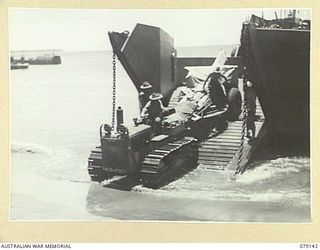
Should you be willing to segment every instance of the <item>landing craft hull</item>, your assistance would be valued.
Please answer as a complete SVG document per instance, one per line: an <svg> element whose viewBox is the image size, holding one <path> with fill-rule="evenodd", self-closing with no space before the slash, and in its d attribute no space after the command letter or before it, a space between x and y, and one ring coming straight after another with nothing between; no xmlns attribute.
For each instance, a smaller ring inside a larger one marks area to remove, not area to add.
<svg viewBox="0 0 320 250"><path fill-rule="evenodd" d="M309 136L309 108L310 102L309 98L310 82L310 30L260 28L254 23L248 23L243 26L241 41L241 55L250 77L255 83L258 96L267 121L271 124L274 135L284 138L296 138L304 141L308 148Z"/></svg>

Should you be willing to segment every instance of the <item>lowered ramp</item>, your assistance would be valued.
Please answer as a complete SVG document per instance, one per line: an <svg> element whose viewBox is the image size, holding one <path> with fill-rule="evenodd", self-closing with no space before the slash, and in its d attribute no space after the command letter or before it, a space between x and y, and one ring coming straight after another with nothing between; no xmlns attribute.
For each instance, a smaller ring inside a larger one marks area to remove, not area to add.
<svg viewBox="0 0 320 250"><path fill-rule="evenodd" d="M209 139L201 144L199 151L199 164L202 164L206 168L213 170L223 170L228 167L229 163L233 160L239 149L241 141L242 121L237 121L228 123L228 128L222 133L213 138Z"/></svg>
<svg viewBox="0 0 320 250"><path fill-rule="evenodd" d="M243 116L241 116L240 120L228 123L228 127L223 133L219 134L215 137L209 139L202 143L199 149L199 164L201 164L203 169L214 170L236 170L238 166L239 153L241 148L241 141L243 126ZM257 118L255 122L256 128L256 137L254 140L250 140L244 136L244 140L241 154L240 165L240 173L244 172L250 162L253 152L257 149L265 135L267 131L267 127L265 124L264 116L260 105L257 100L257 111L256 109Z"/></svg>

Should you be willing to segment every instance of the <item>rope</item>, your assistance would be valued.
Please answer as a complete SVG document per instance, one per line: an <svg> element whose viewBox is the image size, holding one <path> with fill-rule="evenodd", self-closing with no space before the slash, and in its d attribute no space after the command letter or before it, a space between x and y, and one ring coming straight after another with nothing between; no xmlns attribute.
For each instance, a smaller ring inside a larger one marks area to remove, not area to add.
<svg viewBox="0 0 320 250"><path fill-rule="evenodd" d="M247 111L246 98L244 98L243 107L242 106L243 112L243 119L241 135L240 142L240 146L238 155L237 166L235 173L235 175L237 175L242 172L241 169L241 163L243 151L244 146L243 148L245 138L245 134L247 121Z"/></svg>
<svg viewBox="0 0 320 250"><path fill-rule="evenodd" d="M115 121L116 103L116 54L114 53L113 52L112 61L113 78L112 83L113 83L112 88L112 118L111 127L113 131L115 126Z"/></svg>

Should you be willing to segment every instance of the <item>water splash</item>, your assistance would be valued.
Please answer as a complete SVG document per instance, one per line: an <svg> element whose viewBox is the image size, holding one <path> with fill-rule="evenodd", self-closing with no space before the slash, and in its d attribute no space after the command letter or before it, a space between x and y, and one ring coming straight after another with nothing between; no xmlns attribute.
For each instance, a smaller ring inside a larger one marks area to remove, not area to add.
<svg viewBox="0 0 320 250"><path fill-rule="evenodd" d="M230 171L209 171L202 168L198 168L181 178L158 190L151 190L140 185L135 187L133 191L141 193L164 197L185 198L197 200L241 201L266 202L270 202L283 203L284 206L291 206L300 207L310 204L310 189L305 187L309 184L305 184L310 180L310 159L306 158L292 157L294 158L281 158L274 160L254 163L253 168L238 176L236 180L230 181L230 175L234 172Z"/></svg>
<svg viewBox="0 0 320 250"><path fill-rule="evenodd" d="M253 168L249 169L243 175L238 175L236 181L239 183L249 183L258 182L278 176L282 174L298 173L304 170L309 170L310 166L310 159L301 157L292 157L288 158L278 158L278 159L254 163Z"/></svg>
<svg viewBox="0 0 320 250"><path fill-rule="evenodd" d="M11 146L11 151L13 154L14 163L15 170L23 170L32 171L37 174L51 179L60 180L65 180L75 182L89 182L90 180L87 171L87 154L83 154L83 155L69 147L48 148L38 144L19 142L13 142Z"/></svg>
<svg viewBox="0 0 320 250"><path fill-rule="evenodd" d="M18 142L12 142L11 147L11 151L12 153L16 153L35 154L39 154L48 155L52 154L52 151L49 149L43 146L36 144L32 143Z"/></svg>

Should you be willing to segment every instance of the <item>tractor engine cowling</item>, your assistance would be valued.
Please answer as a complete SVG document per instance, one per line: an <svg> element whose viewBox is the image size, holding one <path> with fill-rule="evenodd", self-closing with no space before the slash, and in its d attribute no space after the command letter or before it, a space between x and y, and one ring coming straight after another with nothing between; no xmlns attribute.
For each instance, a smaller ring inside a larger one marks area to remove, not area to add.
<svg viewBox="0 0 320 250"><path fill-rule="evenodd" d="M150 150L151 131L151 127L147 125L141 124L141 125L128 129L122 125L117 127L116 131L111 131L110 126L106 125L102 125L100 130L100 134L102 157L102 169L107 172L121 175L128 174L133 174L139 171L139 167L145 156Z"/></svg>

